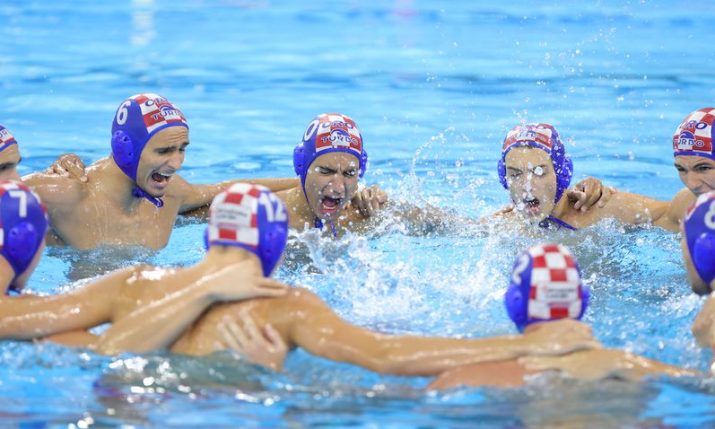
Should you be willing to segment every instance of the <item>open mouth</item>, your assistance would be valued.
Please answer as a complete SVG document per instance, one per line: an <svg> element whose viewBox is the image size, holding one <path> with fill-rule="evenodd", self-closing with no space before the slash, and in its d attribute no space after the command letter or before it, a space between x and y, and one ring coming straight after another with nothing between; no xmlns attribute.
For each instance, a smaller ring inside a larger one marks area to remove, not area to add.
<svg viewBox="0 0 715 429"><path fill-rule="evenodd" d="M174 174L163 174L158 172L154 172L151 176L152 180L157 183L162 184L166 184L170 180L173 175Z"/></svg>
<svg viewBox="0 0 715 429"><path fill-rule="evenodd" d="M540 202L538 198L532 198L528 199L523 199L524 211L529 214L534 215L540 213Z"/></svg>
<svg viewBox="0 0 715 429"><path fill-rule="evenodd" d="M337 212L341 206L343 199L341 198L334 198L325 196L321 200L320 208L322 213L327 215L332 214Z"/></svg>

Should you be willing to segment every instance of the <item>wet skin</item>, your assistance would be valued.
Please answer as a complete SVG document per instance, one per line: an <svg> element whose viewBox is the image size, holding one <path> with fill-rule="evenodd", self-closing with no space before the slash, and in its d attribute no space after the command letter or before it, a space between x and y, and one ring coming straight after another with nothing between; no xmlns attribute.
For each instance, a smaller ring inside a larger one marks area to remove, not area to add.
<svg viewBox="0 0 715 429"><path fill-rule="evenodd" d="M690 191L697 196L707 192L715 190L715 161L708 158L697 156L676 156L674 163L681 180Z"/></svg>
<svg viewBox="0 0 715 429"><path fill-rule="evenodd" d="M54 175L36 174L25 177L25 182L37 192L47 207L53 231L64 244L83 249L95 247L100 244L116 245L131 244L157 249L167 244L176 218L181 211L187 195L192 187L179 176L173 174L181 165L188 140L188 130L183 127L170 127L160 131L151 138L143 150L137 174L138 184L153 196L163 197L164 207L158 208L143 198L135 198L131 191L136 184L122 172L111 158L101 159L86 169L88 182L81 182L71 178ZM157 174L167 174L157 179Z"/></svg>
<svg viewBox="0 0 715 429"><path fill-rule="evenodd" d="M137 185L155 198L163 196L173 176L181 167L184 161L186 148L189 144L189 136L188 129L184 127L170 127L159 132L149 141L143 150L137 170Z"/></svg>
<svg viewBox="0 0 715 429"><path fill-rule="evenodd" d="M513 149L506 155L505 162L510 196L517 210L533 223L537 223L550 215L556 207L555 199L556 191L556 176L550 156L544 150L528 147L518 147Z"/></svg>
<svg viewBox="0 0 715 429"><path fill-rule="evenodd" d="M17 144L12 144L4 150L0 152L0 180L11 180L22 181L17 171L17 165L21 162L21 158Z"/></svg>
<svg viewBox="0 0 715 429"><path fill-rule="evenodd" d="M510 196L514 204L514 213L505 212L505 216L518 215L530 225L535 225L550 216L560 219L576 228L586 227L607 218L614 218L624 223L636 225L650 223L670 230L674 229L666 215L669 206L669 202L655 200L639 195L622 192L616 192L607 203L592 208L585 212L570 205L567 193L563 194L558 202L554 202L556 193L556 174L549 154L541 149L529 147L518 147L511 150L505 157L505 164Z"/></svg>
<svg viewBox="0 0 715 429"><path fill-rule="evenodd" d="M309 207L316 216L324 220L335 220L350 201L357 190L359 174L359 162L356 156L345 153L333 152L317 157L309 167L305 182L305 190Z"/></svg>

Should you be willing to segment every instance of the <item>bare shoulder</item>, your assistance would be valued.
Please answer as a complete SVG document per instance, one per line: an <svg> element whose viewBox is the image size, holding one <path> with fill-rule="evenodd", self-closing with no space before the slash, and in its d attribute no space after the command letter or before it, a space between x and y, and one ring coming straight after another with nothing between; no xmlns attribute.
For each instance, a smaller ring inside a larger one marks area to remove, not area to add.
<svg viewBox="0 0 715 429"><path fill-rule="evenodd" d="M681 214L681 216L684 215L686 209L692 204L696 201L696 197L694 193L687 188L684 188L676 194L671 202L671 211L676 212Z"/></svg>
<svg viewBox="0 0 715 429"><path fill-rule="evenodd" d="M34 173L22 178L23 182L32 188L40 197L42 201L50 210L74 207L89 194L89 184L72 178L54 174L38 173Z"/></svg>

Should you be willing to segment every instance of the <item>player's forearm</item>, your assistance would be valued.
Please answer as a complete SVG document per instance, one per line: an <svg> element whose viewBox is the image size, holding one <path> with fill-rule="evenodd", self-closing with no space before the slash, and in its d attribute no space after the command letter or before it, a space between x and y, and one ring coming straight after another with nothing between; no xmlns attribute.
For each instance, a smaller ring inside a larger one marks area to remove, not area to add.
<svg viewBox="0 0 715 429"><path fill-rule="evenodd" d="M146 352L168 348L203 312L214 301L203 285L200 281L181 289L161 299L139 308L118 320L114 321L112 326L99 337L96 347L98 352L105 354L117 354L125 351L140 352Z"/></svg>
<svg viewBox="0 0 715 429"><path fill-rule="evenodd" d="M57 297L22 296L20 297L5 297L0 299L0 338L9 339L34 339L67 331L86 328L102 322L102 317L96 314L95 310L89 308L85 305L80 303L74 304L67 304L59 303Z"/></svg>
<svg viewBox="0 0 715 429"><path fill-rule="evenodd" d="M528 342L521 336L506 336L483 339L466 340L432 337L407 336L403 337L374 334L374 337L367 341L356 337L344 335L331 341L323 341L326 346L324 350L308 350L322 356L358 365L379 373L399 375L424 376L435 375L451 368L474 363L509 359L529 352Z"/></svg>
<svg viewBox="0 0 715 429"><path fill-rule="evenodd" d="M435 375L449 369L464 365L483 362L504 360L520 356L528 352L528 343L523 336L504 336L500 337L470 340L464 340L441 338L408 337L403 340L393 341L389 339L383 347L383 356L381 364L383 371L399 375Z"/></svg>

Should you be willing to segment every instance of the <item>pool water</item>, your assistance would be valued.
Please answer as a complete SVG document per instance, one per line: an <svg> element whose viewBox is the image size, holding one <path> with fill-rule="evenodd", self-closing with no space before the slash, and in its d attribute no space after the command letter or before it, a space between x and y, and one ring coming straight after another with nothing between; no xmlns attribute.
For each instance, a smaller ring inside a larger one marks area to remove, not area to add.
<svg viewBox="0 0 715 429"><path fill-rule="evenodd" d="M23 174L45 168L59 153L72 151L90 163L108 154L111 118L122 99L137 92L158 92L181 106L191 125L191 142L182 173L190 182L209 183L240 177L291 177L292 150L312 116L329 110L351 115L361 127L371 162L364 182L380 184L394 200L414 200L473 217L489 214L509 201L495 174L501 140L508 129L523 121L552 123L558 128L575 163L575 177L595 176L620 189L669 200L682 186L672 165L670 135L687 112L712 104L715 97L714 53L708 43L715 6L705 2L592 1L579 4L517 1L494 4L465 1L306 2L137 0L110 3L76 0L62 2L5 0L0 6L0 94L0 119L21 143ZM523 427L703 427L715 425L715 386L712 379L675 381L665 379L630 385L610 381L593 385L541 376L521 390L461 389L440 394L423 393L427 378L387 377L295 352L280 375L237 362L229 353L200 359L162 354L109 358L49 344L5 342L0 345L0 426L51 427L207 425L253 427ZM696 346L689 329L702 300L689 292L676 235L650 228L627 228L609 221L579 232L522 236L506 229L484 236L458 223L445 232L411 237L399 221L386 220L376 226L380 233L324 240L312 231L293 235L288 264L277 273L279 279L313 289L343 317L357 324L388 332L474 337L514 333L501 302L513 258L525 246L549 240L566 243L578 257L593 298L586 320L606 346L623 348L673 364L706 371L712 355ZM180 220L166 249L156 252L130 248L80 252L68 249L48 249L30 285L38 294L65 291L106 270L140 262L168 265L187 265L201 259L203 225Z"/></svg>

